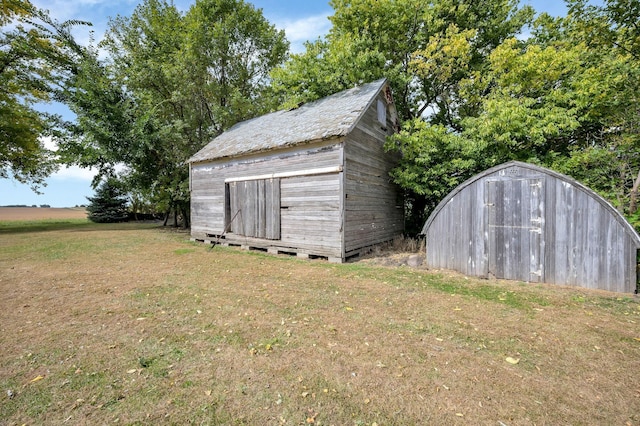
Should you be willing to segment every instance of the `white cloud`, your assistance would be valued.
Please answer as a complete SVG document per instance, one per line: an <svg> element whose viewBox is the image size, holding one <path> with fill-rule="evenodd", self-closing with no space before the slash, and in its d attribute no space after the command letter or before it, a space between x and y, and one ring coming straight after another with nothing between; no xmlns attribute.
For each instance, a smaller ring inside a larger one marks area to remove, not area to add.
<svg viewBox="0 0 640 426"><path fill-rule="evenodd" d="M64 166L54 173L49 177L57 179L78 179L91 181L98 172L91 168L83 168L76 166ZM40 138L45 148L54 152L58 150L58 147L55 141L50 136Z"/></svg>
<svg viewBox="0 0 640 426"><path fill-rule="evenodd" d="M328 14L321 14L296 20L287 20L275 23L277 27L284 30L287 38L291 44L291 49L293 53L299 53L305 50L303 44L306 41L314 41L319 37L326 35L329 31L331 27L331 23L328 18Z"/></svg>
<svg viewBox="0 0 640 426"><path fill-rule="evenodd" d="M39 139L47 150L56 151L57 151L58 147L57 145L50 136L44 136Z"/></svg>
<svg viewBox="0 0 640 426"><path fill-rule="evenodd" d="M69 167L65 166L59 170L55 173L51 175L51 178L64 180L69 179L77 179L82 180L91 181L97 173L94 169L90 168L81 168L77 166L73 166Z"/></svg>
<svg viewBox="0 0 640 426"><path fill-rule="evenodd" d="M130 16L139 1L135 0L31 0L36 7L49 11L51 17L61 22L72 19L83 20L92 22L93 26L89 27L80 26L73 29L74 36L81 44L88 45L92 36L95 43L99 42L103 37L108 25L108 19L120 14L124 16ZM275 23L276 27L284 30L291 45L291 50L295 53L299 53L304 50L303 42L308 41L314 41L319 37L326 35L331 27L331 23L328 19L331 9L324 13L297 19L288 19L284 17L272 17L271 21ZM174 5L184 13L192 4L192 0L175 0Z"/></svg>

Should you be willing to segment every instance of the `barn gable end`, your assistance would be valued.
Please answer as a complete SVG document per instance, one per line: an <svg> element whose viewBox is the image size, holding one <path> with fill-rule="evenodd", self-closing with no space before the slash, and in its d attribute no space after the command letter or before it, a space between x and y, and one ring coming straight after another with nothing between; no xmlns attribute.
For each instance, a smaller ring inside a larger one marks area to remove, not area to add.
<svg viewBox="0 0 640 426"><path fill-rule="evenodd" d="M396 186L390 182L389 172L397 159L385 153L383 147L386 138L397 126L395 109L386 80L378 80L287 111L281 111L239 123L215 139L190 159L190 180L192 211L192 239L214 241L220 239L225 243L263 249L274 253L283 252L326 257L332 261L341 262L368 246L389 240L402 232L403 213Z"/></svg>
<svg viewBox="0 0 640 426"><path fill-rule="evenodd" d="M504 278L529 282L543 282L630 293L635 292L637 287L637 252L640 247L640 237L630 224L606 200L572 178L542 167L519 162L509 162L490 169L473 177L456 188L441 202L427 220L423 229L427 247L427 267L455 270L471 276Z"/></svg>

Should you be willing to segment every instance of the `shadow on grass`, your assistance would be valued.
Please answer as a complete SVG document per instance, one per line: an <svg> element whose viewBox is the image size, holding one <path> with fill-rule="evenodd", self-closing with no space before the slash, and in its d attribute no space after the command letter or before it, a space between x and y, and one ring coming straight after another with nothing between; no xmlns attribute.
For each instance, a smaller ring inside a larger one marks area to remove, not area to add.
<svg viewBox="0 0 640 426"><path fill-rule="evenodd" d="M57 231L101 231L112 230L117 231L122 230L145 229L161 229L163 225L159 222L134 222L108 223L94 223L84 219L62 219L60 220L13 221L0 222L0 235L27 233L33 233Z"/></svg>

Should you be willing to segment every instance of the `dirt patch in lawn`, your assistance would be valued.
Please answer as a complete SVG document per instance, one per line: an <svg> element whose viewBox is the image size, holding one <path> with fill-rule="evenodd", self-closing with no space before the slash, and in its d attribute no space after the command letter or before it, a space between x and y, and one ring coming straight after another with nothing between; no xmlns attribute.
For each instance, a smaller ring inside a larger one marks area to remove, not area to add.
<svg viewBox="0 0 640 426"><path fill-rule="evenodd" d="M0 251L0 424L267 424L271 425L504 424L640 424L640 387L637 370L640 353L640 306L634 296L510 282L479 280L400 266L381 267L366 260L340 265L220 247L213 248L189 242L186 233L164 232L156 226L135 224L103 225L92 224L45 233L3 231Z"/></svg>

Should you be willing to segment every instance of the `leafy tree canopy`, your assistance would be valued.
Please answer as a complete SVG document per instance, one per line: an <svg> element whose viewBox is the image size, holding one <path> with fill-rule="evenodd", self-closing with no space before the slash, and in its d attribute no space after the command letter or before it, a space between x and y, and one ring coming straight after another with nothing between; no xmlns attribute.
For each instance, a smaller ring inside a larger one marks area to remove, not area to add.
<svg viewBox="0 0 640 426"><path fill-rule="evenodd" d="M569 0L567 17L554 18L546 14L537 15L530 7L518 7L518 2L510 0L493 0L486 2L442 0L427 3L415 0L333 0L333 27L327 37L308 44L305 52L292 56L287 63L272 73L274 89L285 105L311 100L360 83L384 76L390 80L400 116L404 123L403 130L388 141L387 149L402 152L402 161L391 175L406 191L410 233L418 232L429 213L446 194L469 177L491 166L514 159L537 163L571 175L598 191L638 224L637 194L640 183L639 102L640 8L635 0L605 0L603 6L594 6L583 0ZM525 28L532 34L525 39L521 34Z"/></svg>
<svg viewBox="0 0 640 426"><path fill-rule="evenodd" d="M455 121L459 105L456 101L459 81L474 69L481 68L489 52L505 39L515 34L532 17L533 12L529 7L519 8L514 0L496 0L485 2L442 0L435 2L426 2L418 0L333 0L334 15L330 19L334 25L326 38L307 45L306 52L295 55L282 67L273 72L274 89L284 98L285 104L312 100L361 83L385 76L391 81L400 118L405 121L428 114L446 125ZM452 51L452 39L457 45Z"/></svg>
<svg viewBox="0 0 640 426"><path fill-rule="evenodd" d="M67 21L60 23L50 18L47 12L37 9L27 0L6 0L0 6L0 82L0 178L13 178L20 182L30 184L35 191L44 184L44 179L57 169L56 157L43 144L42 137L54 135L60 119L35 110L34 104L55 100L67 78L75 72L77 46L70 32L74 26L88 24L80 21Z"/></svg>
<svg viewBox="0 0 640 426"><path fill-rule="evenodd" d="M416 232L424 221L425 212L444 195L445 191L472 169L474 164L469 158L455 159L451 167L463 167L454 171L446 167L452 154L473 151L461 145L465 139L461 139L462 119L477 112L478 104L470 101L461 94L462 82L486 70L491 52L504 41L515 35L534 15L530 7L519 8L515 0L493 0L488 2L441 0L433 3L416 0L333 0L334 14L331 18L333 26L326 38L308 44L305 52L295 55L284 65L272 73L274 90L282 97L285 106L315 99L346 88L384 76L390 80L400 118L406 124L401 136L389 144L389 148L403 151L402 165L394 174L395 180L405 188L408 202L409 232ZM441 166L425 170L437 162Z"/></svg>
<svg viewBox="0 0 640 426"><path fill-rule="evenodd" d="M185 14L180 13L173 4L162 0L144 0L130 17L118 17L112 20L101 47L107 51L107 60L101 61L96 51L87 55L82 64L82 71L69 91L69 104L78 117L77 137L63 146L62 150L68 159L78 164L97 166L103 176L113 175L117 164L125 165L124 180L132 190L145 195L160 208L180 210L183 217L188 218L189 199L187 159L222 131L239 121L264 113L274 106L269 88L269 72L286 58L288 46L283 33L266 21L261 12L242 0L197 0Z"/></svg>
<svg viewBox="0 0 640 426"><path fill-rule="evenodd" d="M640 20L640 9L625 1L609 0L601 7L590 6L584 1L570 1L568 17L555 19L543 14L535 23L534 35L527 41L509 39L493 51L487 71L466 85L469 96L478 99L479 114L464 121L464 136L482 144L482 160L477 163L482 168L511 159L518 159L542 164L575 177L599 192L633 221L637 220L637 191L640 180L640 87L639 34L637 24Z"/></svg>

